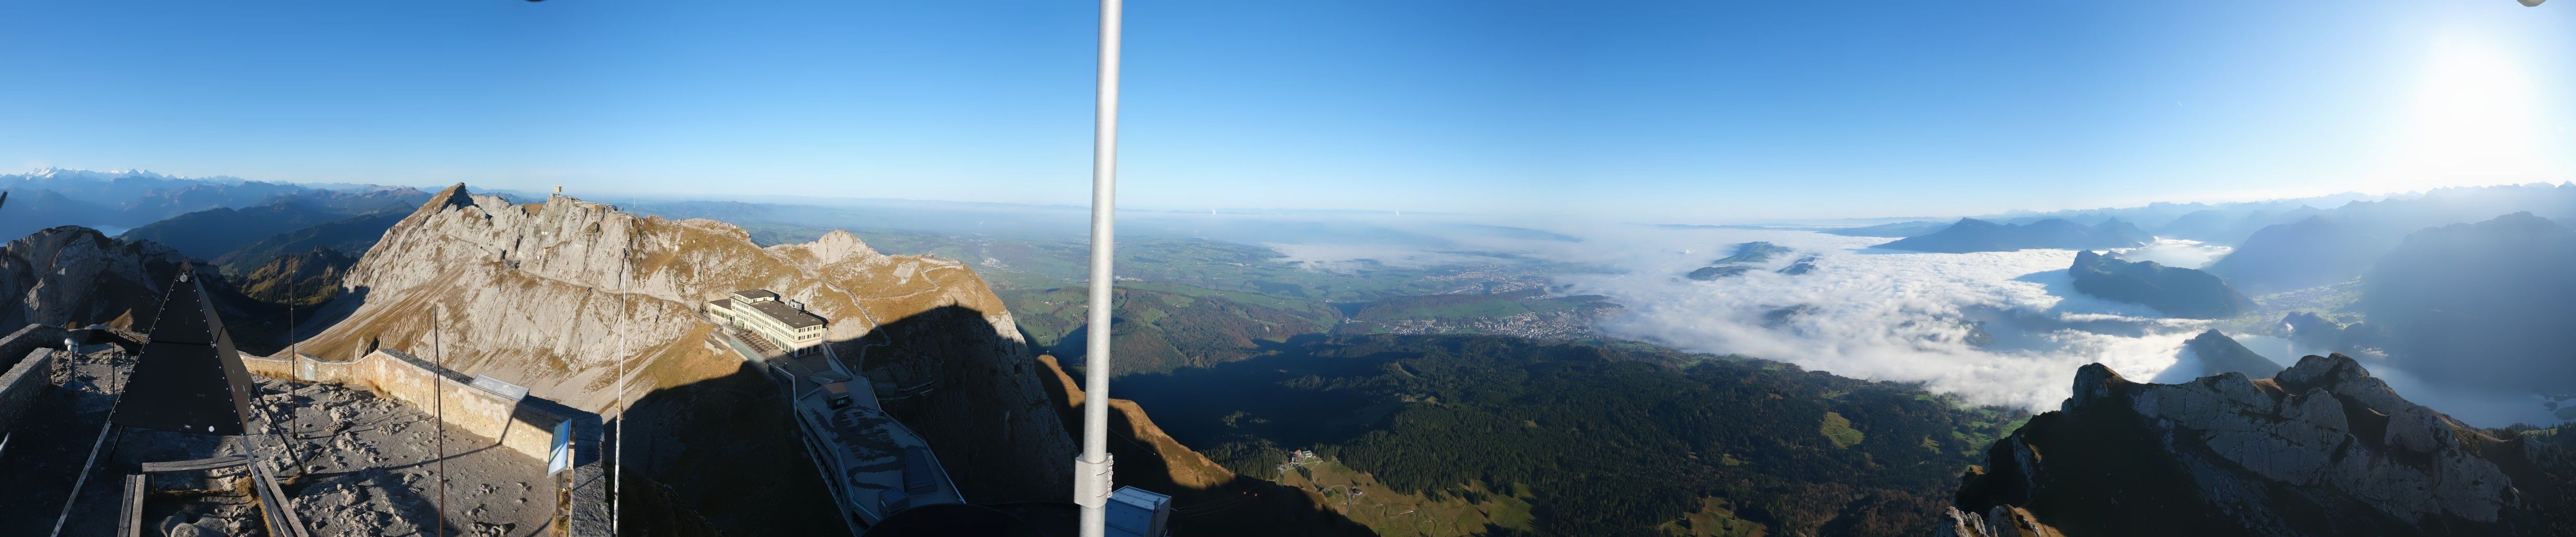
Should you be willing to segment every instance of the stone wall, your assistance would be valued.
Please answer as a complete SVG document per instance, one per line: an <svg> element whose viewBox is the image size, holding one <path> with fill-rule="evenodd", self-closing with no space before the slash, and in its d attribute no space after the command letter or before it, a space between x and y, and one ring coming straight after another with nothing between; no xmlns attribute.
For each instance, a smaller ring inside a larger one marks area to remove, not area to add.
<svg viewBox="0 0 2576 537"><path fill-rule="evenodd" d="M552 459L550 451L559 426L569 430L571 451L569 467L554 477L569 499L559 509L556 522L575 536L608 536L608 480L601 449L601 417L544 398L499 392L475 385L472 378L399 351L378 348L354 360L336 361L298 353L292 359L242 355L243 364L252 374L274 378L360 387L418 408L444 407L438 414L447 425L476 435L497 439L497 443L545 465Z"/></svg>
<svg viewBox="0 0 2576 537"><path fill-rule="evenodd" d="M64 341L68 335L68 331L58 327L34 324L29 324L4 337L0 337L0 370L8 369L35 349L42 348L60 349L64 347Z"/></svg>
<svg viewBox="0 0 2576 537"><path fill-rule="evenodd" d="M40 396L52 387L50 371L53 349L62 349L67 332L61 328L37 324L30 324L0 339L0 433L13 429L19 416Z"/></svg>
<svg viewBox="0 0 2576 537"><path fill-rule="evenodd" d="M14 428L18 419L28 407L53 387L50 372L56 350L39 348L25 355L23 359L0 375L0 431L7 431Z"/></svg>

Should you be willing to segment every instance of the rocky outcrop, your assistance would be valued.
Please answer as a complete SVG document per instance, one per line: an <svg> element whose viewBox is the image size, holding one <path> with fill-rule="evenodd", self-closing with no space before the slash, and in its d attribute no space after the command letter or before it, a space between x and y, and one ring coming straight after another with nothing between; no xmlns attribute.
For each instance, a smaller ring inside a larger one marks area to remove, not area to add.
<svg viewBox="0 0 2576 537"><path fill-rule="evenodd" d="M240 294L232 289L210 265L191 264L184 255L168 247L147 241L121 241L84 227L63 226L43 230L0 246L0 290L13 302L0 307L0 326L109 324L124 328L134 327L137 317L152 316L171 281L183 270L192 270L206 283L221 312L231 316L252 316Z"/></svg>
<svg viewBox="0 0 2576 537"><path fill-rule="evenodd" d="M1935 529L1935 537L2064 537L2063 533L2038 521L2028 510L2015 506L1997 506L1982 515L1978 515L1964 512L1955 507L1949 508Z"/></svg>
<svg viewBox="0 0 2576 537"><path fill-rule="evenodd" d="M908 423L934 445L943 461L974 461L982 466L957 478L969 497L984 499L1062 499L1021 497L1024 490L1068 491L1073 442L1063 435L1012 318L978 276L961 263L928 257L882 255L844 231L813 243L759 248L742 229L719 221L638 217L611 206L560 195L517 205L497 196L470 194L461 183L438 193L392 228L349 270L335 299L304 330L303 352L340 359L379 345L413 350L458 371L494 376L571 406L615 417L620 370L627 372L625 400L736 374L739 358L705 343L715 327L697 314L702 302L741 289L771 289L829 320L826 339L846 361L865 358L868 368L928 372L900 379L929 396L917 402L916 415L942 418L932 423ZM1010 442L999 442L1000 430L1014 431ZM690 449L723 449L691 442Z"/></svg>
<svg viewBox="0 0 2576 537"><path fill-rule="evenodd" d="M1965 473L1946 531L1961 535L2012 535L2033 528L2061 530L2067 535L2525 535L2554 522L2533 515L2563 509L2564 461L2545 448L2526 446L2526 435L2476 429L2404 399L2351 358L2310 356L2266 380L2231 372L2179 384L2136 383L2097 363L2079 369L2071 396L2058 411L2044 413L1989 448L1987 464ZM1999 529L1998 519L2010 521L2021 530Z"/></svg>

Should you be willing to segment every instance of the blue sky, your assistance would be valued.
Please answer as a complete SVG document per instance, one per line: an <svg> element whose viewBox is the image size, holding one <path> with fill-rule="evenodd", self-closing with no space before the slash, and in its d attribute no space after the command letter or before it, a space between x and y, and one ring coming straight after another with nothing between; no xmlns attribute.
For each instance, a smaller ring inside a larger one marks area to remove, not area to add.
<svg viewBox="0 0 2576 537"><path fill-rule="evenodd" d="M2227 200L2576 178L2576 0L2525 8L2510 0L2381 1L1935 2L1203 1L1137 0L1129 3L1122 204L1148 208L1271 207L1568 214L1666 221L1949 215L2197 200ZM14 77L0 88L0 167L145 168L172 174L428 185L460 181L499 188L703 196L775 194L1081 204L1087 196L1094 4L1079 2L649 2L600 0L388 2L0 2L0 62Z"/></svg>

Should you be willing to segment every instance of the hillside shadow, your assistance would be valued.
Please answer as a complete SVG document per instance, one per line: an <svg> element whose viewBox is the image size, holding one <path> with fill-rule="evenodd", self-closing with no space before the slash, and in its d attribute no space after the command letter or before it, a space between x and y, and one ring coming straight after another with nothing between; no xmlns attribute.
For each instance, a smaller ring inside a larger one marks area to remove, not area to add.
<svg viewBox="0 0 2576 537"><path fill-rule="evenodd" d="M1321 498L1304 490L1261 479L1235 475L1190 452L1186 446L1161 433L1153 418L1131 401L1111 399L1109 451L1116 465L1115 481L1118 486L1131 486L1171 496L1175 510L1168 527L1177 535L1234 535L1257 536L1375 535L1368 527L1328 508ZM1082 427L1080 407L1074 405L1083 394L1067 392L1074 380L1048 359L1039 364L1059 375L1060 381L1045 384L1067 433L1079 436Z"/></svg>
<svg viewBox="0 0 2576 537"><path fill-rule="evenodd" d="M846 535L847 525L807 451L788 399L761 364L743 361L728 374L650 391L626 410L627 461L621 486L628 535L681 536L746 535ZM1011 430L1011 417L1032 420L1031 411L1049 411L1025 361L977 357L1026 357L1026 347L997 333L981 311L950 304L892 321L857 337L826 342L851 371L865 371L887 411L928 443L965 498L978 503L1069 499L1072 454L1069 440ZM996 391L1023 385L1027 392L1017 399ZM736 356L724 343L712 343L726 357Z"/></svg>
<svg viewBox="0 0 2576 537"><path fill-rule="evenodd" d="M604 429L617 431L616 421L624 421L623 471L619 496L625 500L623 534L630 536L702 537L720 535L848 535L830 495L807 454L782 393L754 364L745 362L729 374L651 391L638 399Z"/></svg>
<svg viewBox="0 0 2576 537"><path fill-rule="evenodd" d="M1318 357L1309 352L1325 335L1312 334L1293 337L1285 342L1260 342L1262 356L1208 367L1178 369L1162 373L1116 376L1109 389L1113 397L1133 399L1154 415L1154 421L1184 444L1209 446L1226 440L1256 438L1287 446L1339 444L1369 431L1400 407L1400 403L1363 397L1346 390L1293 388L1285 384L1311 378L1363 378L1374 374L1386 362L1412 356L1406 353L1380 353L1348 357Z"/></svg>
<svg viewBox="0 0 2576 537"><path fill-rule="evenodd" d="M981 310L950 304L890 321L860 336L827 342L848 369L862 372L877 393L881 407L928 443L966 500L979 504L1069 501L1078 414L1064 412L1065 388L1050 365L1034 359L1026 344L997 332ZM784 395L759 364L742 361L728 374L650 391L627 409L624 484L626 536L846 535L832 496L812 463ZM1175 515L1175 528L1211 528L1182 534L1243 535L1368 535L1366 529L1291 488L1240 476L1214 487L1182 487L1150 442L1130 438L1112 443L1119 459L1119 483L1173 495L1189 516ZM1123 413L1112 429L1128 430Z"/></svg>
<svg viewBox="0 0 2576 537"><path fill-rule="evenodd" d="M982 310L953 304L933 308L884 323L855 338L835 341L834 353L846 368L861 373L872 385L883 409L928 443L963 495L974 503L1068 500L1075 446L1069 437L1032 427L1052 425L1040 378L1025 340L1014 340L997 331Z"/></svg>

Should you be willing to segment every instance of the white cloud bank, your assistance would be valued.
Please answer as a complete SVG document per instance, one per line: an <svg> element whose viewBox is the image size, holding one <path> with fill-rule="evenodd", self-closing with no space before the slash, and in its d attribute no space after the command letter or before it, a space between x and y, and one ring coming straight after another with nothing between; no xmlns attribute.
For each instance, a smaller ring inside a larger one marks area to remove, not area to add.
<svg viewBox="0 0 2576 537"><path fill-rule="evenodd" d="M1562 293L1606 295L1627 308L1598 327L1610 337L1646 341L1694 352L1743 354L1855 378L1918 383L1932 391L1959 395L1973 403L2052 411L2069 394L2076 369L2098 361L2136 381L2179 382L2198 376L2199 362L2182 348L2185 341L2211 325L2208 321L2164 318L2145 306L2096 299L2071 290L2071 249L1957 254L1901 252L1871 248L1894 239L1777 230L1671 229L1634 225L1520 224L1583 238L1580 242L1423 231L1440 244L1270 244L1290 262L1316 270L1348 271L1372 260L1391 267L1492 263L1511 256L1611 268L1609 272L1552 275ZM2400 371L2368 364L2404 396L2480 426L2553 422L2534 396L2427 386ZM1766 241L1798 250L1739 275L1700 282L1682 277L1750 241ZM2166 240L2120 252L2126 258L2195 268L2227 253L2227 248L2188 241ZM2275 337L2231 335L2284 366L2320 349L2288 349ZM1775 271L1812 255L1815 270L1794 276Z"/></svg>
<svg viewBox="0 0 2576 537"><path fill-rule="evenodd" d="M1850 377L1923 383L1929 390L1958 394L1973 402L2042 410L2054 408L2069 392L2075 370L2086 363L2101 362L2133 378L2148 379L2176 364L2182 344L2207 322L2156 318L2142 306L2098 300L2072 293L2066 272L2075 252L2063 250L1945 254L1895 252L1868 248L1890 239L1836 236L1809 232L1753 230L1637 230L1594 239L1592 251L1624 273L1561 275L1568 292L1606 295L1629 308L1599 328L1613 337L1632 338L1699 352L1734 353L1783 361ZM1812 254L1817 269L1799 276L1761 270L1709 282L1679 277L1727 254L1736 243L1763 240L1800 250L1798 254L1773 259L1762 268L1776 269ZM1990 344L1972 344L1979 329L1992 338Z"/></svg>

